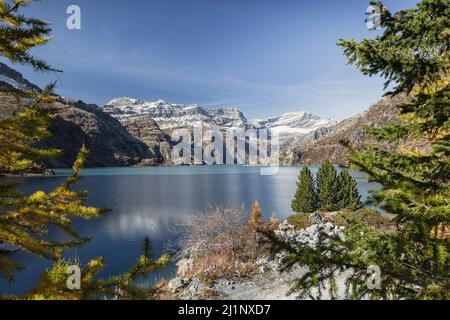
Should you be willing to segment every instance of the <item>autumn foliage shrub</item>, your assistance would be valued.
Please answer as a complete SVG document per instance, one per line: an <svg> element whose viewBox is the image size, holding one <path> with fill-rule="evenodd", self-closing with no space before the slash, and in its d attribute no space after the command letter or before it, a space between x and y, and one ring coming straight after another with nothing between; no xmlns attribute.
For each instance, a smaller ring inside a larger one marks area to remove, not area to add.
<svg viewBox="0 0 450 320"><path fill-rule="evenodd" d="M182 234L180 244L182 254L189 252L194 264L189 275L195 275L210 279L218 278L227 275L234 275L243 276L254 270L257 259L268 253L268 245L264 240L260 231L269 229L274 223L273 219L268 224L264 221L259 204L255 202L250 213L243 207L213 207L201 214L187 218L181 224Z"/></svg>

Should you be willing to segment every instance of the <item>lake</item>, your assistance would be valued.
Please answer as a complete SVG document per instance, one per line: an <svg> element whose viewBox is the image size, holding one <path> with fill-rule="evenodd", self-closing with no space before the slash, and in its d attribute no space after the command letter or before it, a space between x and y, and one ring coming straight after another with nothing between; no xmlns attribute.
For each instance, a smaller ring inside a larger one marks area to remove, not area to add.
<svg viewBox="0 0 450 320"><path fill-rule="evenodd" d="M75 221L75 228L82 236L91 236L92 240L84 246L67 252L67 257L77 257L83 262L99 256L104 256L108 267L102 272L101 277L122 273L127 270L140 254L143 238L148 235L153 241L155 254L159 255L165 250L167 243L176 241L176 231L177 221L187 216L201 212L213 205L245 205L248 209L254 201L258 199L265 218L275 215L280 220L292 214L290 204L295 192L299 167L282 167L276 175L260 175L260 168L234 165L224 166L153 167L147 168L95 168L83 170L84 179L77 185L77 189L87 190L89 194L88 205L112 208L112 212L98 219L87 221ZM13 253L14 258L26 268L16 275L14 282L9 283L0 277L0 293L24 293L34 285L41 272L50 266L49 262L24 253ZM21 192L30 193L37 190L49 191L63 181L69 170L56 170L56 176L16 178ZM367 182L364 173L351 171L357 182L364 201L370 189L377 189L378 185ZM151 282L174 274L173 264L164 270L151 276L147 281Z"/></svg>

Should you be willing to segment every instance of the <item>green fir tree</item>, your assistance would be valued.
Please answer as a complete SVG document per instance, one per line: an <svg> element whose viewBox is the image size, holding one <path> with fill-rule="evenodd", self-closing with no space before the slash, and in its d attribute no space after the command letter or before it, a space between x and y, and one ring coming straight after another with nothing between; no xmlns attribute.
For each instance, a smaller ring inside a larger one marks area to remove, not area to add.
<svg viewBox="0 0 450 320"><path fill-rule="evenodd" d="M337 172L328 159L321 164L318 171L316 180L317 184L317 194L319 206L319 209L323 211L331 211L337 209L337 193L338 189L337 180Z"/></svg>
<svg viewBox="0 0 450 320"><path fill-rule="evenodd" d="M360 197L356 180L352 177L347 169L343 169L338 177L337 183L338 187L337 208L340 209L346 209L355 210L361 208L362 204L361 203Z"/></svg>
<svg viewBox="0 0 450 320"><path fill-rule="evenodd" d="M294 212L301 213L310 213L315 211L317 207L317 199L316 192L314 184L314 179L312 174L308 167L309 166L304 165L302 169L298 178L297 188L293 201L292 199L291 207Z"/></svg>

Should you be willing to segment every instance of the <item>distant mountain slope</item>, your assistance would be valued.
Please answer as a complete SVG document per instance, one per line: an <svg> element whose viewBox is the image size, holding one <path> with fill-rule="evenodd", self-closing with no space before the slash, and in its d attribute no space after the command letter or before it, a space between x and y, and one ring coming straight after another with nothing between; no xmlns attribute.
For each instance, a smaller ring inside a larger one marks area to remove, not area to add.
<svg viewBox="0 0 450 320"><path fill-rule="evenodd" d="M280 151L280 160L283 165L318 164L327 159L331 160L335 165L344 165L348 163L346 149L340 145L339 141L344 140L349 141L354 148L359 149L372 140L365 134L363 127L365 125L379 127L398 120L398 107L406 98L404 94L400 94L391 98L384 98L370 107L367 111L342 121L328 128L321 128L301 138L296 142ZM396 146L390 146L392 149Z"/></svg>
<svg viewBox="0 0 450 320"><path fill-rule="evenodd" d="M255 128L261 128L270 129L270 131L278 133L283 146L293 142L301 137L306 135L320 128L327 128L337 123L329 119L324 119L312 114L305 112L293 112L291 113L287 113L280 116L262 120L260 119L252 120L251 123Z"/></svg>
<svg viewBox="0 0 450 320"><path fill-rule="evenodd" d="M147 114L120 119L120 121L123 126L134 138L138 139L147 145L150 150L155 150L157 153L154 158L158 161L163 159L166 164L170 164L171 154L170 154L172 145L170 136L163 132L155 121ZM151 159L147 159L140 165L151 165L155 161Z"/></svg>
<svg viewBox="0 0 450 320"><path fill-rule="evenodd" d="M196 104L187 105L166 103L164 100L150 101L141 100L124 97L110 100L103 108L103 111L110 114L119 120L123 124L133 118L138 116L147 115L157 122L159 127L169 133L170 130L182 128L190 128L201 125L205 128L228 130L267 129L273 132L279 133L281 142L284 145L321 127L327 127L336 123L328 119L324 119L306 112L294 112L263 120L248 120L240 110L236 108L204 108Z"/></svg>
<svg viewBox="0 0 450 320"><path fill-rule="evenodd" d="M71 166L81 146L85 144L90 151L85 163L86 167L101 166L128 166L138 164L143 161L148 164L161 164L164 160L159 149L159 145L148 146L141 141L131 136L123 126L114 118L103 112L95 105L87 104L81 101L76 101L58 97L57 102L52 105L57 111L58 116L53 122L51 129L52 137L40 143L41 147L52 147L64 150L64 155L56 159L49 159L46 164L50 167L67 167ZM37 86L27 81L21 74L4 64L0 63L0 88L9 88L13 87L23 89L40 90ZM0 119L8 116L25 106L19 106L14 98L3 90L0 94Z"/></svg>
<svg viewBox="0 0 450 320"><path fill-rule="evenodd" d="M41 89L27 80L23 78L22 74L11 68L5 64L0 62L0 88L4 88L8 89L12 87L12 88L24 90L31 90L39 92Z"/></svg>
<svg viewBox="0 0 450 320"><path fill-rule="evenodd" d="M245 129L249 127L248 121L239 109L235 108L227 108L207 109L195 104L174 104L168 103L163 100L151 101L138 100L130 98L123 97L111 100L104 106L102 110L119 119L127 118L145 114L154 119L162 130L184 128L191 128L201 122L204 128L208 128L221 129L225 128L230 129Z"/></svg>

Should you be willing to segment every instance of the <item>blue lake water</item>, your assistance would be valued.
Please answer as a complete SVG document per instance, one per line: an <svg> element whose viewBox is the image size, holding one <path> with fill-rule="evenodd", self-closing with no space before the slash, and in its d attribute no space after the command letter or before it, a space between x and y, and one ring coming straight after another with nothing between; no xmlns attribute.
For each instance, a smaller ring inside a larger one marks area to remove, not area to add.
<svg viewBox="0 0 450 320"><path fill-rule="evenodd" d="M213 205L245 205L248 209L254 201L258 200L266 219L273 215L282 219L292 214L290 204L295 192L299 167L283 167L274 175L260 175L260 167L231 166L158 167L144 168L96 168L83 170L84 179L77 185L77 189L89 191L88 205L112 208L112 212L98 219L87 221L75 221L75 228L82 236L91 236L92 240L88 244L67 253L67 257L77 257L83 262L99 256L104 256L108 267L102 272L101 277L122 273L127 270L140 254L143 237L148 236L153 240L155 255L161 254L165 249L167 243L176 241L176 231L177 221L187 216L201 212ZM35 284L41 272L50 266L49 262L25 253L14 253L13 257L26 268L17 274L14 281L9 283L0 277L0 293L24 293ZM49 191L63 181L69 170L56 170L57 175L50 177L37 177L15 178L19 184L18 188L23 192L30 193L39 190ZM367 196L368 190L377 189L378 185L366 181L365 173L351 172L357 181L363 201ZM151 282L156 279L172 276L175 267L172 265L164 270L151 276L147 281Z"/></svg>

